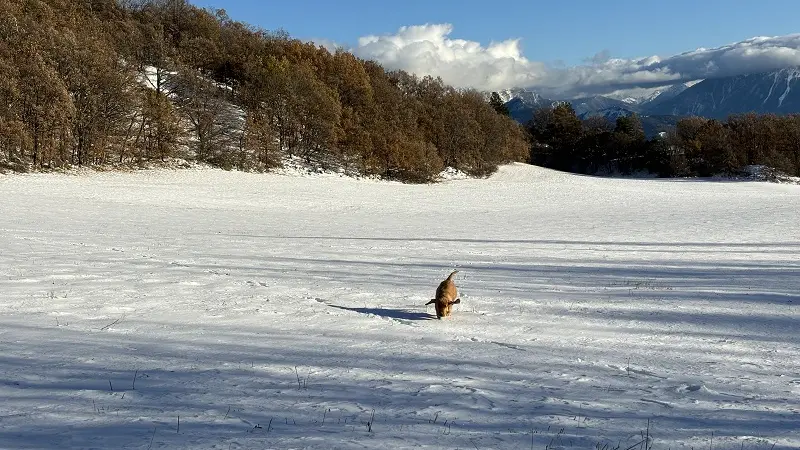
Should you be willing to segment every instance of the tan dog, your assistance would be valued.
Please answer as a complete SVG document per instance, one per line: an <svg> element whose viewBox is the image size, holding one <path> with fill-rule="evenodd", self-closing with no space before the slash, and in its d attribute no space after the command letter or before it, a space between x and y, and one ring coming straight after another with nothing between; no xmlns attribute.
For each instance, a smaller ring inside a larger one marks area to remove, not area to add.
<svg viewBox="0 0 800 450"><path fill-rule="evenodd" d="M443 281L439 285L436 291L436 297L430 300L426 305L435 304L437 318L441 319L444 317L450 316L452 311L452 305L460 303L460 298L457 298L457 289L453 280L454 275L459 271L455 270Z"/></svg>

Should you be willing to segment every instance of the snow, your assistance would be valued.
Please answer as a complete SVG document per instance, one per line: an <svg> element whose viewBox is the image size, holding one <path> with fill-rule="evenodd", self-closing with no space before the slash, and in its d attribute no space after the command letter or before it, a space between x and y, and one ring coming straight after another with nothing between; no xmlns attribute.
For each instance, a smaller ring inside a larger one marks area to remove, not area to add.
<svg viewBox="0 0 800 450"><path fill-rule="evenodd" d="M800 184L800 177L796 177L790 176L780 171L770 167L762 165L748 165L743 168L742 173L745 179L753 181L767 181L775 183L787 183Z"/></svg>
<svg viewBox="0 0 800 450"><path fill-rule="evenodd" d="M800 276L800 185L755 182L610 179L573 175L519 164L505 166L487 179L454 179L430 186L331 176L229 172L205 168L69 174L0 175L0 448L479 448L635 448L648 435L653 449L787 449L800 447ZM435 320L427 303L439 282L456 267L461 301L449 319Z"/></svg>
<svg viewBox="0 0 800 450"><path fill-rule="evenodd" d="M515 88L511 89L506 89L497 92L504 104L518 97L525 105L536 105L540 103L544 100L539 93L529 89L519 88Z"/></svg>
<svg viewBox="0 0 800 450"><path fill-rule="evenodd" d="M780 107L786 98L790 93L793 80L800 78L800 71L796 67L791 69L786 69L784 70L786 78L786 88L783 94L779 98L778 106Z"/></svg>
<svg viewBox="0 0 800 450"><path fill-rule="evenodd" d="M606 95L605 97L618 100L631 105L643 105L653 100L673 86L668 85L651 88L638 88L619 90Z"/></svg>
<svg viewBox="0 0 800 450"><path fill-rule="evenodd" d="M167 78L178 75L176 71L169 71L153 66L144 66L138 76L138 80L142 86L155 90L164 90L167 83ZM175 95L170 92L168 96L174 99Z"/></svg>

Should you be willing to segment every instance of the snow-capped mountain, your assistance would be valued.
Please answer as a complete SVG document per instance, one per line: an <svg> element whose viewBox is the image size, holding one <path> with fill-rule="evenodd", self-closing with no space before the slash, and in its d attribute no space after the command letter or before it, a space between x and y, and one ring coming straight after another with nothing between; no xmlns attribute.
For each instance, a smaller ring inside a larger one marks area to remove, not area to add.
<svg viewBox="0 0 800 450"><path fill-rule="evenodd" d="M679 94L684 90L689 87L691 83L679 83L677 84L654 88L649 88L633 89L615 92L604 96L608 98L618 100L633 107L648 105L654 102L660 102L673 97Z"/></svg>
<svg viewBox="0 0 800 450"><path fill-rule="evenodd" d="M500 98L504 101L511 112L512 117L523 123L530 119L536 109L552 105L556 101L566 101L571 103L577 115L586 117L593 116L606 116L613 115L612 120L621 115L629 115L634 112L641 113L651 104L659 103L675 97L688 87L686 83L680 83L675 85L654 89L643 89L600 96L585 97L572 99L551 99L544 97L534 90L517 88L498 91Z"/></svg>
<svg viewBox="0 0 800 450"><path fill-rule="evenodd" d="M608 117L613 121L621 115L629 115L638 111L637 105L632 105L623 101L602 96L598 96L567 100L562 99L556 100L546 98L534 91L526 89L507 89L498 93L503 100L508 99L505 104L509 110L511 117L521 123L526 123L532 118L535 111L541 108L549 107L557 102L564 101L570 102L579 117L601 116Z"/></svg>
<svg viewBox="0 0 800 450"><path fill-rule="evenodd" d="M506 89L497 92L503 102L507 103L513 99L518 98L523 102L530 105L537 105L541 104L545 105L550 104L551 101L542 97L539 93L529 89L517 88L512 89Z"/></svg>
<svg viewBox="0 0 800 450"><path fill-rule="evenodd" d="M672 98L661 102L654 102L644 110L649 114L665 114L685 116L692 115L722 119L731 114L752 112L781 114L800 113L800 68L794 67L769 72L714 79L707 79L688 88Z"/></svg>
<svg viewBox="0 0 800 450"><path fill-rule="evenodd" d="M532 117L534 112L538 109L552 105L554 101L546 98L534 91L526 89L509 89L497 92L505 102L506 107L507 107L512 118L521 123L527 123Z"/></svg>
<svg viewBox="0 0 800 450"><path fill-rule="evenodd" d="M646 108L650 108L657 104L662 103L676 97L689 88L691 84L687 83L679 83L671 86L658 89L653 95L643 100L640 104Z"/></svg>
<svg viewBox="0 0 800 450"><path fill-rule="evenodd" d="M640 97L616 93L617 98L602 96L564 100L571 103L579 117L603 116L613 121L618 117L635 113L643 116L675 117L696 116L724 119L732 114L753 112L763 114L785 114L800 113L800 66L768 72L705 80L691 83L681 83L654 90L647 95ZM510 89L502 92L503 98L510 98L507 104L516 120L525 123L532 117L535 110L552 104L554 100L546 99L532 90Z"/></svg>
<svg viewBox="0 0 800 450"><path fill-rule="evenodd" d="M652 100L663 92L665 88L657 88L653 89L639 89L619 91L604 95L606 98L617 100L629 105L636 106L648 102Z"/></svg>
<svg viewBox="0 0 800 450"><path fill-rule="evenodd" d="M563 100L570 102L580 118L604 117L613 123L618 118L635 113L639 114L647 135L651 136L675 125L680 118L692 115L720 119L724 119L732 114L749 112L783 114L800 113L800 67L793 67L769 72L706 80L698 82L681 83L653 90L645 95L643 91L636 92L639 96L617 94L617 98L602 96ZM537 109L552 105L555 100L548 99L529 89L508 89L500 93L502 99L509 99L506 103L513 118L522 123L527 123Z"/></svg>

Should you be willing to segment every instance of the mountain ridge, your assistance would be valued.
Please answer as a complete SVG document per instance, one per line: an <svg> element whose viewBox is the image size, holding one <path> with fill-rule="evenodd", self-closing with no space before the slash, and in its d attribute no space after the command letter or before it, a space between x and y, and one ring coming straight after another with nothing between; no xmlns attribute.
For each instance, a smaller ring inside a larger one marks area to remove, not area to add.
<svg viewBox="0 0 800 450"><path fill-rule="evenodd" d="M675 124L681 117L696 116L723 120L730 115L754 112L761 114L787 114L800 113L800 67L793 66L771 71L702 80L703 81L667 85L647 95L637 97L620 94L567 99L548 99L532 89L505 89L501 98L505 99L513 118L523 124L532 118L535 110L562 101L570 102L581 119L600 116L613 121L618 117L637 114L645 121L649 116L657 119L658 126L650 129L651 133L660 131L664 124Z"/></svg>

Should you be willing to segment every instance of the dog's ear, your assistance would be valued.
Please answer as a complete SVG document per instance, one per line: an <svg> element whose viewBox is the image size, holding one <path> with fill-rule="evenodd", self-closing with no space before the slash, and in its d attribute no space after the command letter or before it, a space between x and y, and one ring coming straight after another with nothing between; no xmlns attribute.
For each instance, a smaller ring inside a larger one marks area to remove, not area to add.
<svg viewBox="0 0 800 450"><path fill-rule="evenodd" d="M456 304L460 304L460 298L458 298L456 299L450 303L451 305Z"/></svg>
<svg viewBox="0 0 800 450"><path fill-rule="evenodd" d="M428 303L424 304L427 305L434 304L436 301L436 299L431 299Z"/></svg>

